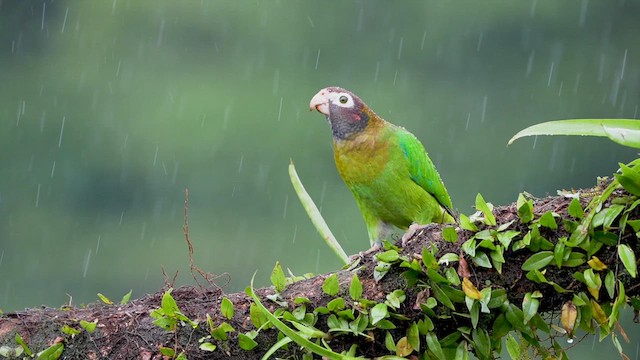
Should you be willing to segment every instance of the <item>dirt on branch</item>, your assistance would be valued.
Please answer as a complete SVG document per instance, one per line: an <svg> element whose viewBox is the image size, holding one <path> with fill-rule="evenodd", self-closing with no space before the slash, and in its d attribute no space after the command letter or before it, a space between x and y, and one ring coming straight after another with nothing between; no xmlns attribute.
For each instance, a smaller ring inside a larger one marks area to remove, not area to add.
<svg viewBox="0 0 640 360"><path fill-rule="evenodd" d="M155 325L149 313L160 307L164 290L132 301L124 305L91 304L83 308L34 308L0 315L0 346L17 347L15 339L17 333L35 354L57 342L63 342L64 348L61 359L164 359L158 348L163 347L175 349L176 354L183 352L188 359L259 359L278 339L278 331L274 328L260 331L254 340L259 344L252 350L242 350L238 345L238 335L255 329L250 316L251 297L244 293L225 294L218 288L181 287L173 290L172 295L182 313L200 325L196 329L188 325L178 326L176 331L167 331ZM520 305L525 294L537 290L542 293L539 312L559 311L565 301L571 299L574 291L586 291L585 285L574 278L572 273L588 269L587 264L576 267L549 267L545 274L547 280L554 282L570 292L558 293L551 285L534 283L526 278L522 265L533 253L525 250L514 252L509 250L504 253L505 261L501 274L494 270L476 266L469 260L472 282L479 290L489 284L495 289L506 288L509 302ZM340 285L340 294L347 303L347 307L356 306L348 295L349 284L355 271L363 285L363 298L381 303L389 293L401 288L407 296L398 312L411 320L423 315L418 305L421 288L409 287L400 267L394 266L381 281L375 282L373 276L376 259L370 256L363 259L357 270L336 271ZM399 254L411 258L420 258L424 247L438 246L438 257L446 253L462 254L461 245L474 233L460 230L456 244L442 240L442 225L433 225L417 234ZM308 297L307 311L323 306L333 299L321 290L328 273L290 284L279 296L291 312L295 307L294 298ZM534 211L536 218L550 210L560 215L558 230L541 229L541 235L554 244L562 237L571 236L564 230L561 219L572 219L567 211L571 199L560 196L534 200ZM346 350L354 343L368 358L388 353L384 345L384 331L370 333L374 340L365 337L337 336L329 341L334 351ZM218 347L212 352L199 349L199 340L208 336L207 315L211 318L215 327L226 321L236 331L228 332L228 341L208 340ZM495 208L493 212L498 225L514 221L507 229L526 233L529 225L520 223L516 204ZM450 330L469 323L467 318L452 316L447 320L441 320L435 327L439 337L448 334ZM598 258L612 270L619 260L615 246L605 246L597 254ZM618 279L624 284L627 296L639 295L640 281L621 270ZM255 291L272 313L281 306L265 297L276 293L272 287ZM221 302L224 296L233 303L235 312L232 319L225 318L221 312ZM292 343L286 348L277 352L279 357L292 357L302 354L302 350ZM633 235L625 239L636 255L640 259L640 243ZM391 334L404 334L411 321L399 321ZM81 320L89 322L98 321L94 333L83 330L79 324ZM80 330L78 334L71 336L60 331L64 325ZM326 321L318 321L317 327L326 332ZM492 321L492 315L483 315L480 321ZM589 199L582 200L583 208Z"/></svg>

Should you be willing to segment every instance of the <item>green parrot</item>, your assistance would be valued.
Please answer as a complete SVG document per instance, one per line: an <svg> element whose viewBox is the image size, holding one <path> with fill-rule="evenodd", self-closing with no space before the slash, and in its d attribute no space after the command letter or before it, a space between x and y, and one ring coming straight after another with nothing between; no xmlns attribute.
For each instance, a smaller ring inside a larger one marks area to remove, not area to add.
<svg viewBox="0 0 640 360"><path fill-rule="evenodd" d="M404 128L389 123L376 114L357 96L351 92L339 87L328 87L319 91L310 101L310 110L314 109L325 115L330 125L333 137L334 158L338 172L347 186L351 190L364 217L372 247L367 253L377 250L394 229L408 230L402 238L403 245L418 230L431 223L455 223L450 197L436 169L419 140Z"/></svg>

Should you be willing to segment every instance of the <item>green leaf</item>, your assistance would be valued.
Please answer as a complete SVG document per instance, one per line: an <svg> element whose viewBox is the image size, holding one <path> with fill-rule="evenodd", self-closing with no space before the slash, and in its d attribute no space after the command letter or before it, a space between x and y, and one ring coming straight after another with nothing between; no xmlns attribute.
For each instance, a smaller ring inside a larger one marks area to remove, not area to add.
<svg viewBox="0 0 640 360"><path fill-rule="evenodd" d="M270 279L272 284L275 288L277 292L280 292L285 289L286 285L286 278L282 268L278 260L276 263L272 271Z"/></svg>
<svg viewBox="0 0 640 360"><path fill-rule="evenodd" d="M481 211L484 215L485 219L485 223L490 226L494 226L496 225L496 221L495 217L492 213L492 210L486 202L480 193L478 193L476 197L475 204L477 210Z"/></svg>
<svg viewBox="0 0 640 360"><path fill-rule="evenodd" d="M417 324L414 321L409 327L407 331L407 339L409 343L409 344L415 351L419 352L420 348L420 338Z"/></svg>
<svg viewBox="0 0 640 360"><path fill-rule="evenodd" d="M213 329L210 329L210 333L215 340L226 341L227 339L227 333L234 332L235 330L232 326L225 322L223 322L217 327Z"/></svg>
<svg viewBox="0 0 640 360"><path fill-rule="evenodd" d="M400 256L396 250L387 250L387 251L380 253L376 254L375 257L380 261L382 261L388 263L392 263L397 262Z"/></svg>
<svg viewBox="0 0 640 360"><path fill-rule="evenodd" d="M491 343L489 335L486 330L481 328L472 330L472 338L476 349L476 353L479 359L490 359L492 351Z"/></svg>
<svg viewBox="0 0 640 360"><path fill-rule="evenodd" d="M454 227L450 226L446 226L442 231L442 233L443 239L449 242L453 243L457 242L458 238L458 235Z"/></svg>
<svg viewBox="0 0 640 360"><path fill-rule="evenodd" d="M609 207L601 211L595 215L592 221L592 225L594 228L602 226L606 230L610 228L613 222L617 217L624 209L624 205L614 204Z"/></svg>
<svg viewBox="0 0 640 360"><path fill-rule="evenodd" d="M44 350L38 353L38 360L55 360L59 358L63 352L64 350L64 344L61 342L53 344Z"/></svg>
<svg viewBox="0 0 640 360"><path fill-rule="evenodd" d="M634 253L628 245L624 244L620 244L618 247L618 254L620 258L626 269L634 279L637 275L637 267L636 258Z"/></svg>
<svg viewBox="0 0 640 360"><path fill-rule="evenodd" d="M566 245L565 247L566 238L567 237L563 238L559 238L557 242L554 247L554 259L557 266L559 268L561 267L564 260ZM571 248L566 250L571 251Z"/></svg>
<svg viewBox="0 0 640 360"><path fill-rule="evenodd" d="M584 212L581 205L580 201L576 198L574 198L571 202L568 208L568 214L577 219L582 219L584 216Z"/></svg>
<svg viewBox="0 0 640 360"><path fill-rule="evenodd" d="M258 329L262 327L264 325L268 323L268 319L267 318L260 310L256 305L252 303L250 307L250 318L254 326Z"/></svg>
<svg viewBox="0 0 640 360"><path fill-rule="evenodd" d="M334 273L330 275L324 280L322 287L323 292L329 296L333 296L337 295L340 289L337 275L338 274Z"/></svg>
<svg viewBox="0 0 640 360"><path fill-rule="evenodd" d="M506 344L507 350L512 360L520 360L521 350L520 344L519 343L512 334L508 334L506 340Z"/></svg>
<svg viewBox="0 0 640 360"><path fill-rule="evenodd" d="M524 262L522 266L522 270L527 271L542 269L546 266L553 260L554 256L553 252L549 251L542 251L535 254L530 257Z"/></svg>
<svg viewBox="0 0 640 360"><path fill-rule="evenodd" d="M238 335L238 340L240 348L241 348L248 351L253 349L258 345L256 341L250 336L248 334L240 333Z"/></svg>
<svg viewBox="0 0 640 360"><path fill-rule="evenodd" d="M605 282L604 280L605 287L609 296L609 298L613 299L615 295L615 275L613 271L609 270L606 275L605 278Z"/></svg>
<svg viewBox="0 0 640 360"><path fill-rule="evenodd" d="M327 359L334 360L350 360L354 358L350 357L345 357L321 346L301 336L297 332L290 328L268 311L260 301L260 300L253 290L253 281L255 274L251 281L250 286L247 290L247 294L251 297L259 308L278 330L301 346L311 351L320 356L326 357Z"/></svg>
<svg viewBox="0 0 640 360"><path fill-rule="evenodd" d="M94 322L89 322L85 320L80 320L79 325L89 333L91 334L94 332L97 325L97 320L93 321Z"/></svg>
<svg viewBox="0 0 640 360"><path fill-rule="evenodd" d="M510 230L506 231L497 233L497 238L498 240L505 249L508 249L511 242L513 238L520 234L520 231Z"/></svg>
<svg viewBox="0 0 640 360"><path fill-rule="evenodd" d="M128 293L123 296L120 302L121 305L124 305L128 303L132 294L132 290L131 289Z"/></svg>
<svg viewBox="0 0 640 360"><path fill-rule="evenodd" d="M360 299L362 297L363 289L362 285L356 273L354 273L353 277L352 277L349 289L349 293L351 298L356 301Z"/></svg>
<svg viewBox="0 0 640 360"><path fill-rule="evenodd" d="M345 265L349 263L349 258L338 242L323 218L319 210L307 192L297 174L293 161L291 161L288 168L290 179L295 190L304 208L315 227L330 248L340 259Z"/></svg>
<svg viewBox="0 0 640 360"><path fill-rule="evenodd" d="M108 305L112 305L113 303L112 301L102 294L100 293L97 294L97 295L102 302Z"/></svg>
<svg viewBox="0 0 640 360"><path fill-rule="evenodd" d="M221 304L221 311L224 317L225 317L230 320L233 318L235 312L233 303L226 297L223 297Z"/></svg>
<svg viewBox="0 0 640 360"><path fill-rule="evenodd" d="M438 264L442 264L449 265L449 263L459 261L459 255L454 253L446 253L438 260Z"/></svg>
<svg viewBox="0 0 640 360"><path fill-rule="evenodd" d="M619 163L621 174L616 173L614 176L623 187L630 193L636 196L640 196L640 173L637 171L621 163Z"/></svg>
<svg viewBox="0 0 640 360"><path fill-rule="evenodd" d="M476 253L476 242L475 238L470 238L470 239L464 242L461 247L463 251L469 255L469 256L474 257Z"/></svg>
<svg viewBox="0 0 640 360"><path fill-rule="evenodd" d="M535 314L536 316L539 306L539 300L531 295L533 294L529 292L525 294L523 301L522 308L524 315L524 323L527 324Z"/></svg>
<svg viewBox="0 0 640 360"><path fill-rule="evenodd" d="M454 360L469 360L469 352L467 348L467 342L465 341L461 341L456 348L456 350Z"/></svg>
<svg viewBox="0 0 640 360"><path fill-rule="evenodd" d="M488 256L483 252L477 252L475 257L472 257L472 262L478 266L486 268L492 268L492 266Z"/></svg>
<svg viewBox="0 0 640 360"><path fill-rule="evenodd" d="M469 217L463 214L460 214L460 225L461 229L470 231L474 232L478 232L478 227L472 222L470 221Z"/></svg>
<svg viewBox="0 0 640 360"><path fill-rule="evenodd" d="M343 298L339 297L332 300L328 303L327 304L327 308L332 312L336 312L341 310L345 308L345 302Z"/></svg>
<svg viewBox="0 0 640 360"><path fill-rule="evenodd" d="M386 331L385 340L385 345L386 349L392 352L395 352L396 350L395 342L390 332L388 331Z"/></svg>
<svg viewBox="0 0 640 360"><path fill-rule="evenodd" d="M559 120L546 122L537 124L520 131L509 140L508 144L512 143L516 140L525 136L550 135L569 135L592 136L608 137L612 140L626 146L638 148L640 146L638 137L639 129L638 120L632 119L572 119L568 120Z"/></svg>
<svg viewBox="0 0 640 360"><path fill-rule="evenodd" d="M433 292L434 297L442 304L450 309L455 311L455 307L452 302L451 300L444 292L435 282L431 282L431 288Z"/></svg>
<svg viewBox="0 0 640 360"><path fill-rule="evenodd" d="M210 352L215 351L216 347L217 346L209 342L204 342L199 345L199 349L204 351L208 351Z"/></svg>
<svg viewBox="0 0 640 360"><path fill-rule="evenodd" d="M422 252L422 261L424 265L427 269L431 268L435 268L435 269L439 268L438 263L435 257L427 247L423 247Z"/></svg>
<svg viewBox="0 0 640 360"><path fill-rule="evenodd" d="M386 303L390 306L395 309L399 308L401 304L406 298L404 291L399 289L397 289L392 292L386 295Z"/></svg>
<svg viewBox="0 0 640 360"><path fill-rule="evenodd" d="M558 228L557 222L556 221L551 211L547 211L540 217L538 221L540 225L548 228L552 230L554 230Z"/></svg>
<svg viewBox="0 0 640 360"><path fill-rule="evenodd" d="M637 128L633 129L626 126L620 127L613 125L603 124L603 129L607 137L611 140L624 146L636 148L640 148L640 129Z"/></svg>
<svg viewBox="0 0 640 360"><path fill-rule="evenodd" d="M15 342L23 349L25 354L29 356L33 356L33 353L29 347L23 339L17 332L15 335Z"/></svg>
<svg viewBox="0 0 640 360"><path fill-rule="evenodd" d="M428 349L435 355L438 360L446 360L446 358L439 342L435 333L431 332L429 332L426 336L426 340Z"/></svg>
<svg viewBox="0 0 640 360"><path fill-rule="evenodd" d="M530 199L526 199L524 195L521 192L518 197L516 205L518 210L518 215L522 223L528 223L532 221L534 217L533 210L533 201Z"/></svg>
<svg viewBox="0 0 640 360"><path fill-rule="evenodd" d="M382 303L377 303L370 311L371 321L372 325L374 325L380 321L388 316L388 309L386 304Z"/></svg>

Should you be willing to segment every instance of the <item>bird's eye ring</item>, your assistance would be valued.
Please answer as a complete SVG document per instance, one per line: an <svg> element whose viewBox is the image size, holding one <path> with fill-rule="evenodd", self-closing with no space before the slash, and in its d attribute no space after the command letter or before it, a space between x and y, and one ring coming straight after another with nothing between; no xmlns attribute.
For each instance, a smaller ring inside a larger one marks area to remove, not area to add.
<svg viewBox="0 0 640 360"><path fill-rule="evenodd" d="M343 104L346 104L348 101L348 97L344 95L343 95L339 97L339 102Z"/></svg>

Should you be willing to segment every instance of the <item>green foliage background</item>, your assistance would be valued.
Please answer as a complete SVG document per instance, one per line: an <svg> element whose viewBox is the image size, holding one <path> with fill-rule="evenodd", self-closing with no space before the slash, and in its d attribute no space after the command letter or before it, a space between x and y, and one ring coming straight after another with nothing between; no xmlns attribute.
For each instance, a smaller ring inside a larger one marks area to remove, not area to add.
<svg viewBox="0 0 640 360"><path fill-rule="evenodd" d="M184 189L189 187L191 235L199 266L214 273L229 272L232 280L226 291L243 290L255 269L263 286L276 259L296 273L329 271L340 263L319 238L296 198L287 175L288 160L293 158L299 175L347 252L354 253L369 246L364 224L353 200L334 169L328 126L319 114L307 112L309 99L323 86L338 85L351 89L388 120L408 128L422 140L441 173L458 210L469 213L477 191L494 204L511 203L522 190L541 197L561 188L593 186L596 176L610 174L637 154L605 139L551 138L525 139L507 148L506 141L520 129L538 122L561 118L639 117L640 81L639 2L547 1L504 2L498 1L408 2L401 5L380 1L110 1L8 1L0 3L0 307L6 311L43 304L58 306L72 296L75 303L95 302L97 291L115 299L134 288L134 296L158 290L162 284L161 266L170 274L179 269L178 284L189 283L187 250L182 232ZM640 337L636 326L626 329Z"/></svg>

